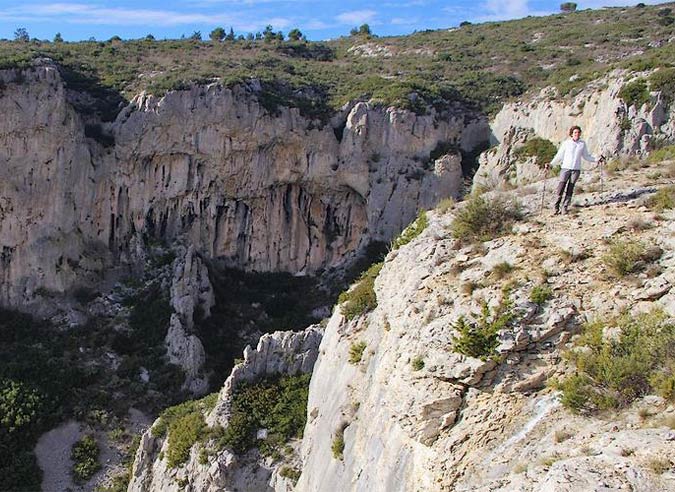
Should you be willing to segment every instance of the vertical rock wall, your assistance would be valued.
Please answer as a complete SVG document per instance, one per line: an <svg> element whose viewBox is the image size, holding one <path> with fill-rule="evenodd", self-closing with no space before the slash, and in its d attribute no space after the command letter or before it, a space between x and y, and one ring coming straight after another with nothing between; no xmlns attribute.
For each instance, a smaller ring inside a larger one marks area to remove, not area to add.
<svg viewBox="0 0 675 492"><path fill-rule="evenodd" d="M48 290L61 293L79 283L94 284L110 266L133 263L137 238L142 237L169 241L184 240L207 257L222 257L238 268L262 271L312 272L337 265L370 240L389 240L413 219L419 206L429 207L445 196L458 196L461 187L459 149L470 150L487 140L487 120L459 106L442 114L417 115L407 111L355 103L334 117L332 125L306 119L297 109L282 107L272 116L257 102L255 85L226 88L216 84L170 93L161 99L141 94L122 110L114 123L85 122L69 102L75 95L65 88L57 67L45 61L29 71L0 71L5 86L0 97L0 109L5 117L0 123L0 303L21 306ZM436 149L453 147L458 150L437 156Z"/></svg>

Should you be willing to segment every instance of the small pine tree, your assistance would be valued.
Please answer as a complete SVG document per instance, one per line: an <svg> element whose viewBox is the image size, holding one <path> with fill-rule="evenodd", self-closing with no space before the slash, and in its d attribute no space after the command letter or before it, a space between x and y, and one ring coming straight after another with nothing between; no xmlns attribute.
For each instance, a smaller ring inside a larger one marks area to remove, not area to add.
<svg viewBox="0 0 675 492"><path fill-rule="evenodd" d="M21 27L22 28L17 28L14 33L14 39L15 41L24 42L28 42L30 39L28 32L25 28Z"/></svg>
<svg viewBox="0 0 675 492"><path fill-rule="evenodd" d="M64 41L60 32L57 32L54 37L53 40L54 43L61 43Z"/></svg>
<svg viewBox="0 0 675 492"><path fill-rule="evenodd" d="M515 318L512 310L513 304L510 298L508 290L506 290L502 301L492 314L487 302L483 302L481 316L476 323L471 323L462 315L452 327L459 333L458 337L452 337L454 351L468 356L485 360L490 357L497 355L496 350L499 345L498 332L506 327Z"/></svg>
<svg viewBox="0 0 675 492"><path fill-rule="evenodd" d="M302 37L302 33L299 29L295 28L288 32L288 39L291 41L299 41Z"/></svg>
<svg viewBox="0 0 675 492"><path fill-rule="evenodd" d="M226 35L225 30L221 27L216 27L209 35L211 41L216 42L222 42Z"/></svg>
<svg viewBox="0 0 675 492"><path fill-rule="evenodd" d="M276 34L274 33L273 28L271 25L267 25L262 33L263 39L266 42L270 42L276 38Z"/></svg>
<svg viewBox="0 0 675 492"><path fill-rule="evenodd" d="M565 13L575 12L577 8L577 4L573 2L565 2L560 5L560 10Z"/></svg>

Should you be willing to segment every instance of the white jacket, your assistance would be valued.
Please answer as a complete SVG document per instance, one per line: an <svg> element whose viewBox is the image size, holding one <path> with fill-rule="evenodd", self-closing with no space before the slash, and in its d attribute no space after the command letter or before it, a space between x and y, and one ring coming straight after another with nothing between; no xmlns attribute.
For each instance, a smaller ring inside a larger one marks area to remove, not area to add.
<svg viewBox="0 0 675 492"><path fill-rule="evenodd" d="M572 138L570 138L563 142L555 156L551 162L552 166L562 161L561 169L580 170L581 168L581 160L582 158L590 162L595 162L598 160L589 153L585 141L580 139L575 142Z"/></svg>

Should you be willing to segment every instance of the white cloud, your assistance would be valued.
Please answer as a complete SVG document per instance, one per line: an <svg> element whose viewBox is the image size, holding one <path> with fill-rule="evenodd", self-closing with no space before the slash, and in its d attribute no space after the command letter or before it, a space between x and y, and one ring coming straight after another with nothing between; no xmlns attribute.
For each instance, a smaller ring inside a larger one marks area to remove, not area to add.
<svg viewBox="0 0 675 492"><path fill-rule="evenodd" d="M412 25L418 23L419 23L419 18L405 17L395 17L390 20L390 24L395 25Z"/></svg>
<svg viewBox="0 0 675 492"><path fill-rule="evenodd" d="M304 29L311 30L320 30L327 29L333 27L333 25L318 19L313 19L302 23Z"/></svg>
<svg viewBox="0 0 675 492"><path fill-rule="evenodd" d="M481 5L481 11L480 15L471 16L469 20L480 22L506 20L522 18L529 16L542 16L557 12L555 11L532 10L528 4L528 0L488 0Z"/></svg>
<svg viewBox="0 0 675 492"><path fill-rule="evenodd" d="M77 24L107 25L118 26L158 26L165 27L185 25L198 25L202 24L213 25L217 24L231 26L238 31L253 31L261 29L270 24L276 29L284 29L294 24L293 20L282 17L248 19L240 15L232 14L209 14L150 9L108 8L76 3L52 3L50 4L29 4L0 11L0 20L25 21L31 20Z"/></svg>
<svg viewBox="0 0 675 492"><path fill-rule="evenodd" d="M186 24L209 23L226 21L231 22L236 19L231 15L209 15L194 13L185 13L163 10L116 8L106 8L74 3L54 3L52 4L29 4L0 11L0 19L21 18L28 20L50 20L78 24L86 23L104 25L148 25L173 26Z"/></svg>
<svg viewBox="0 0 675 492"><path fill-rule="evenodd" d="M353 11L345 12L336 16L336 19L340 22L344 24L353 25L361 24L369 22L374 18L377 12L370 10L359 10Z"/></svg>
<svg viewBox="0 0 675 492"><path fill-rule="evenodd" d="M501 18L502 19L510 19L524 17L530 14L529 13L528 0L487 0L484 6L489 15Z"/></svg>

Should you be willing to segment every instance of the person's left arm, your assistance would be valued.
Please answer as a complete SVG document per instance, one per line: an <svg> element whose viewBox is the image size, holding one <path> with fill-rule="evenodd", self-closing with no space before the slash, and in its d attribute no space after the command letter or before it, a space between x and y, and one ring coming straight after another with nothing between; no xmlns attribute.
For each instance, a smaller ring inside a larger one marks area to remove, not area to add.
<svg viewBox="0 0 675 492"><path fill-rule="evenodd" d="M590 154L587 147L587 145L584 141L582 151L582 158L590 162L594 162L594 163L598 161L595 157Z"/></svg>

